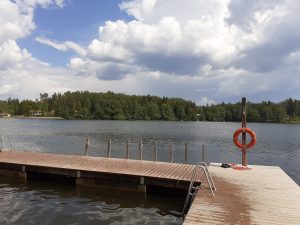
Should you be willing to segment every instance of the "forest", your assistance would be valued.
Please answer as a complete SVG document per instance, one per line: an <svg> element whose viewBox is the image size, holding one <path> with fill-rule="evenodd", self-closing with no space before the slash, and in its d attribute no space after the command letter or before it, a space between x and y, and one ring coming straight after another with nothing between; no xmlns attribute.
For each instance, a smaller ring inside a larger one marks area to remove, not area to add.
<svg viewBox="0 0 300 225"><path fill-rule="evenodd" d="M31 100L21 100L14 98L10 98L0 101L0 113L8 113L13 116L50 116L61 117L65 119L88 119L111 120L157 120L180 121L241 121L241 103L223 103L214 105L198 106L193 102L179 98L171 98L146 95L140 96L109 92L103 93L97 93L85 91L83 92L68 92L62 93L55 93L50 96L46 93L41 93L39 99ZM278 103L267 101L256 103L247 102L247 121L252 122L294 123L300 122L300 101L290 98Z"/></svg>

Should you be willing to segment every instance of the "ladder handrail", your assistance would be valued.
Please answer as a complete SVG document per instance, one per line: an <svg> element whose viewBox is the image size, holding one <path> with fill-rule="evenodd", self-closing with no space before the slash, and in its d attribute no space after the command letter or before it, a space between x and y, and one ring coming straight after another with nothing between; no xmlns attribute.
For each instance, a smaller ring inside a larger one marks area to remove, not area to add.
<svg viewBox="0 0 300 225"><path fill-rule="evenodd" d="M213 190L216 191L216 188L214 182L208 169L208 167L206 163L204 162L199 162L198 165L201 165L202 164L204 168L205 169L209 179L208 179L210 182Z"/></svg>
<svg viewBox="0 0 300 225"><path fill-rule="evenodd" d="M5 139L4 138L6 137L9 143L10 150L12 151L12 146L10 137L7 135L2 135L0 138L0 151L4 150L3 149L2 146L3 148L3 144Z"/></svg>
<svg viewBox="0 0 300 225"><path fill-rule="evenodd" d="M185 212L188 207L189 202L191 204L194 198L196 193L200 186L196 187L194 187L195 180L197 168L200 168L202 171L201 175L200 173L201 178L204 172L208 184L210 189L213 196L214 197L215 197L214 192L216 189L215 185L208 169L208 167L206 163L204 162L199 162L194 168L192 172L192 174L188 191L186 197L182 213L183 218L185 216ZM194 193L193 191L194 189Z"/></svg>

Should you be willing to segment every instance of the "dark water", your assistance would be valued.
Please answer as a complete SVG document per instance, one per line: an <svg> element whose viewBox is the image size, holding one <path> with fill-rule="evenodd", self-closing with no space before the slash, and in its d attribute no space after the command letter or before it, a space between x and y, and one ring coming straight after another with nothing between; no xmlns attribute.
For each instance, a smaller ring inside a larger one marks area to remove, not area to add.
<svg viewBox="0 0 300 225"><path fill-rule="evenodd" d="M130 158L137 158L137 145L139 141L143 140L143 157L148 160L153 160L153 141L158 140L158 157L160 161L169 161L168 146L169 142L174 142L174 162L184 162L184 144L189 142L189 162L194 163L201 160L200 147L204 143L207 150L206 161L223 162L234 162L239 163L241 159L241 152L232 144L232 135L235 130L240 127L240 123L179 122L143 121L81 121L59 120L15 119L0 119L0 134L10 135L13 148L22 151L37 151L70 154L83 154L85 137L89 137L93 146L88 154L96 156L107 156L107 140L112 139L112 157L125 157L126 140L131 139L130 150ZM13 182L7 178L0 177L0 220L1 224L15 221L30 224L54 224L58 223L73 224L181 224L181 219L177 217L183 200L171 198L161 199L156 197L146 198L126 193L106 192L79 190L72 186L62 186L58 184L32 182L26 185L22 183ZM272 165L279 166L300 185L300 125L268 124L247 123L248 127L252 128L257 134L257 145L248 152L248 164ZM3 144L8 147L8 141ZM4 218L9 218L7 222Z"/></svg>

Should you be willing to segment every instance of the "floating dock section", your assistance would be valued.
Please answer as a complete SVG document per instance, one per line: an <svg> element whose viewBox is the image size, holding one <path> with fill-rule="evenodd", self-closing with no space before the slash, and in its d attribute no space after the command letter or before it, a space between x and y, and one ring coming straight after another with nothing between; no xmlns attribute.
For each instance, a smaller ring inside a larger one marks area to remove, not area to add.
<svg viewBox="0 0 300 225"><path fill-rule="evenodd" d="M202 184L200 176L196 178L196 182L201 183L200 188L197 192L183 223L185 225L208 224L260 224L265 225L300 224L300 188L281 168L272 166L249 166L252 170L235 170L231 168L221 168L220 164L214 163L208 168L217 188L214 198L204 179ZM22 177L26 179L33 174L59 176L72 179L79 185L87 185L147 192L147 188L153 186L174 189L188 190L194 165L136 160L67 155L63 155L46 153L24 152L8 151L10 152L0 152L0 174Z"/></svg>
<svg viewBox="0 0 300 225"><path fill-rule="evenodd" d="M252 170L235 170L231 168L220 168L221 164L216 163L212 163L209 168L211 174L214 180L217 190L214 197L211 195L209 190L203 189L199 190L184 221L184 225L209 224L238 224L249 225L255 224L268 225L278 225L289 224L300 225L300 188L281 168L273 166L249 166Z"/></svg>
<svg viewBox="0 0 300 225"><path fill-rule="evenodd" d="M61 176L76 180L76 184L118 189L133 190L141 192L146 192L147 186L158 186L162 187L186 190L188 188L192 171L195 166L186 164L158 162L139 160L123 159L68 155L44 153L28 152L7 151L5 152L0 152L0 173L5 174L18 175L25 178L33 174Z"/></svg>

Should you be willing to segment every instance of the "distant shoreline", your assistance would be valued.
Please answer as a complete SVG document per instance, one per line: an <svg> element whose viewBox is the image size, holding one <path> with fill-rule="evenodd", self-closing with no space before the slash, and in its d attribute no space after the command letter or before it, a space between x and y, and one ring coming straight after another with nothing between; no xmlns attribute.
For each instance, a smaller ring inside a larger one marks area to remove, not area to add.
<svg viewBox="0 0 300 225"><path fill-rule="evenodd" d="M68 119L60 117L48 116L12 116L10 117L0 117L1 118L9 118L28 119L36 119L55 120L97 120L101 121L101 119L74 119L76 118ZM249 122L252 123L258 123L275 124L296 124L294 125L300 124L300 121L298 120L288 120L290 121L276 122ZM176 120L108 120L111 121L178 121ZM211 121L204 120L200 121L185 121L188 122L240 122L238 121Z"/></svg>
<svg viewBox="0 0 300 225"><path fill-rule="evenodd" d="M42 119L57 120L63 120L65 119L61 117L57 117L43 116L12 116L11 118L27 119Z"/></svg>

